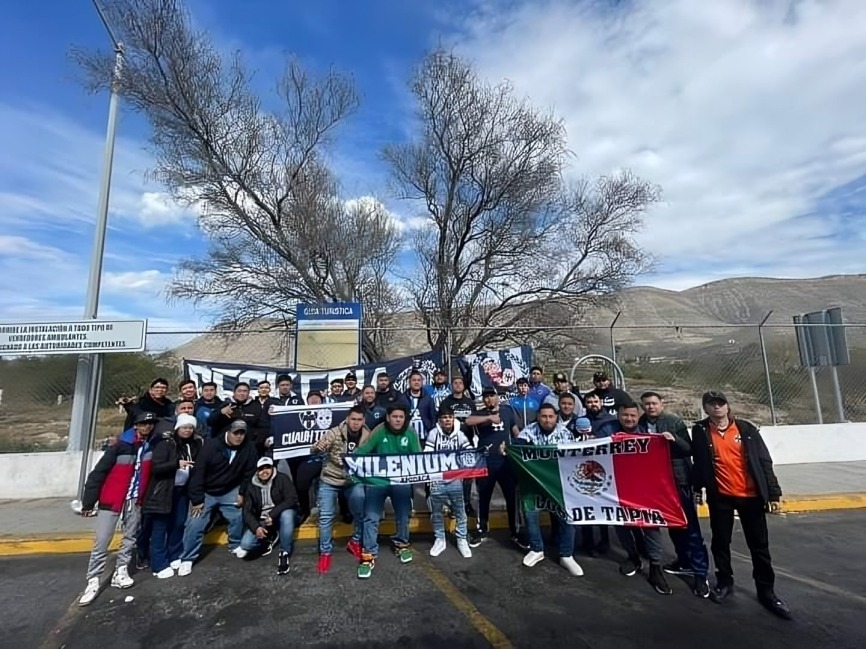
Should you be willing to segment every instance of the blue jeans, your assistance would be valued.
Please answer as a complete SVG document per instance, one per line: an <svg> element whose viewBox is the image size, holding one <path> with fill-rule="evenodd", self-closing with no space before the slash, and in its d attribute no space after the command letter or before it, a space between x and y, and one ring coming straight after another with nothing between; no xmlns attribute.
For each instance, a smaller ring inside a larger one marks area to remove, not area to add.
<svg viewBox="0 0 866 649"><path fill-rule="evenodd" d="M456 520L456 539L462 540L467 538L467 518L465 507L462 481L456 480L449 482L435 482L431 484L430 493L431 522L436 539L445 539L445 528L442 510L443 506L448 505Z"/></svg>
<svg viewBox="0 0 866 649"><path fill-rule="evenodd" d="M709 567L709 557L704 541L691 488L687 486L679 486L681 504L687 520L687 528L669 528L669 534L675 548L678 561L681 566L690 567L698 577L706 578Z"/></svg>
<svg viewBox="0 0 866 649"><path fill-rule="evenodd" d="M534 552L544 552L544 544L540 526L540 511L532 509L525 509L524 516L530 550ZM574 552L575 532L575 526L567 524L561 521L557 521L558 525L557 543L560 557L572 557ZM551 513L552 520L556 515Z"/></svg>
<svg viewBox="0 0 866 649"><path fill-rule="evenodd" d="M352 540L361 543L363 539L365 496L365 486L361 484L351 484L340 488L320 480L318 495L319 517L319 548L320 554L331 554L333 550L333 538L332 534L333 522L337 512L339 495L344 494L353 517L353 528Z"/></svg>
<svg viewBox="0 0 866 649"><path fill-rule="evenodd" d="M291 554L293 550L294 542L294 535L298 520L298 512L294 509L290 508L283 511L280 516L278 523L279 533L280 538L279 541L281 551ZM244 532L240 542L240 547L248 552L259 550L267 543L267 539L258 539L253 531L246 529ZM268 530L269 534L273 534L275 526L271 526Z"/></svg>
<svg viewBox="0 0 866 649"><path fill-rule="evenodd" d="M200 556L205 529L214 509L218 509L228 522L229 550L233 550L239 546L244 527L243 522L242 510L236 504L239 488L236 488L221 496L215 496L206 493L204 499L204 509L199 517L189 517L186 522L183 541L184 548L181 560L193 562Z"/></svg>
<svg viewBox="0 0 866 649"><path fill-rule="evenodd" d="M393 484L386 486L368 486L366 490L363 541L364 551L376 557L378 553L378 534L379 524L383 516L385 500L390 497L396 520L396 535L392 538L392 542L409 543L409 518L412 505L413 484Z"/></svg>
<svg viewBox="0 0 866 649"><path fill-rule="evenodd" d="M169 567L171 562L180 559L183 549L184 530L189 508L189 499L183 486L174 486L173 491L171 512L166 514L151 514L152 532L150 543L150 564L153 572L157 573Z"/></svg>

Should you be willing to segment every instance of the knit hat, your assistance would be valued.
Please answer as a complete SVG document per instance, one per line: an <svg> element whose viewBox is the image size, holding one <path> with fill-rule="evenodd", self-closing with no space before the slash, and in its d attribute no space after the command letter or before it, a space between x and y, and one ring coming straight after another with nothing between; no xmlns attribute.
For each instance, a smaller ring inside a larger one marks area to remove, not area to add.
<svg viewBox="0 0 866 649"><path fill-rule="evenodd" d="M195 429L198 423L195 417L191 415L187 414L178 414L174 428L176 430L182 427L186 426L190 426Z"/></svg>

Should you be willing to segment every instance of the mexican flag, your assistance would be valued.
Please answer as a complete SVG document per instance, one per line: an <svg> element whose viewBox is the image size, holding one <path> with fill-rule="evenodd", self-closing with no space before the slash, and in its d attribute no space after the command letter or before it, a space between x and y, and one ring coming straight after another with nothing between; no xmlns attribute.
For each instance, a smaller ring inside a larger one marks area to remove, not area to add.
<svg viewBox="0 0 866 649"><path fill-rule="evenodd" d="M569 524L612 525L626 525L642 527L685 527L686 522L673 476L668 441L659 435L635 435L617 434L612 437L552 446L510 445L507 450L509 459L518 476L521 496L527 509L545 509L556 513Z"/></svg>

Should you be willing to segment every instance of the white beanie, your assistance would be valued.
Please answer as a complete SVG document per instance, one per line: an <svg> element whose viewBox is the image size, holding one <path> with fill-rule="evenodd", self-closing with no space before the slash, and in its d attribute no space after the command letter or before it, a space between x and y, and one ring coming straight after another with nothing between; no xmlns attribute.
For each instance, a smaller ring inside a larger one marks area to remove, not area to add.
<svg viewBox="0 0 866 649"><path fill-rule="evenodd" d="M177 416L176 423L174 429L176 430L184 426L189 426L193 427L193 429L197 428L198 423L196 418L194 416L187 414L180 414Z"/></svg>

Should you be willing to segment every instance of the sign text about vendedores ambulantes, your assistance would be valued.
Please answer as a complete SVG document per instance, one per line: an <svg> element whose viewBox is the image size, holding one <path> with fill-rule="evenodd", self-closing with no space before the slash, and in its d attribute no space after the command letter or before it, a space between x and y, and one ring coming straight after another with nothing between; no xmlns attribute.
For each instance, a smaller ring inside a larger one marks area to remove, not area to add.
<svg viewBox="0 0 866 649"><path fill-rule="evenodd" d="M47 354L136 352L145 350L146 320L118 321L91 320L87 321L36 323L18 323L0 324L0 355L42 355Z"/></svg>

